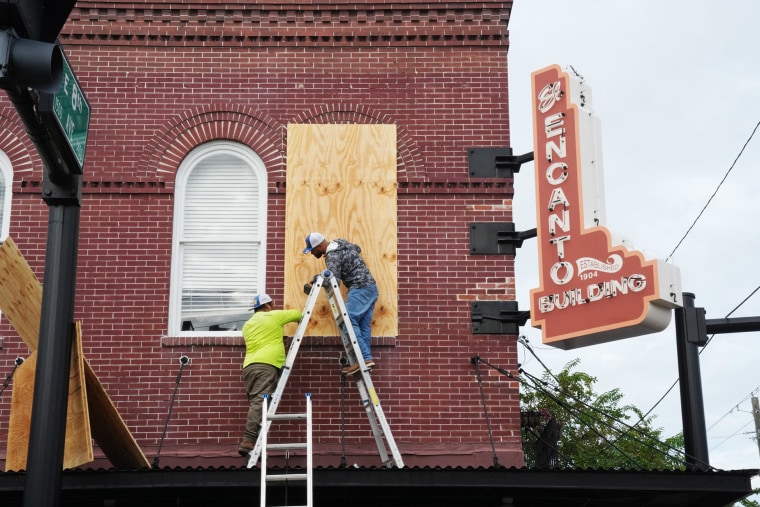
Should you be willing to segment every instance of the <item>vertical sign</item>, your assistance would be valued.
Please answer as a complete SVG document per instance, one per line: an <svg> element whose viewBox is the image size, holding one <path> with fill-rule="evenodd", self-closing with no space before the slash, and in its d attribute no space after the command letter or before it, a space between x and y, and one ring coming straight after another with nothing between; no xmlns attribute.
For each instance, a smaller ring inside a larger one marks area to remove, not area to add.
<svg viewBox="0 0 760 507"><path fill-rule="evenodd" d="M52 110L63 135L72 151L81 170L84 164L84 160L90 116L90 106L64 54L62 84L60 90L54 95Z"/></svg>
<svg viewBox="0 0 760 507"><path fill-rule="evenodd" d="M544 343L567 349L660 331L667 327L672 309L682 304L679 269L659 260L647 260L642 253L614 243L612 235L604 225L604 201L598 119L590 109L591 89L575 75L570 75L555 65L532 73L532 86L537 204L537 232L540 276L540 287L530 291L532 325L541 328ZM638 206L642 203L631 202L626 206Z"/></svg>

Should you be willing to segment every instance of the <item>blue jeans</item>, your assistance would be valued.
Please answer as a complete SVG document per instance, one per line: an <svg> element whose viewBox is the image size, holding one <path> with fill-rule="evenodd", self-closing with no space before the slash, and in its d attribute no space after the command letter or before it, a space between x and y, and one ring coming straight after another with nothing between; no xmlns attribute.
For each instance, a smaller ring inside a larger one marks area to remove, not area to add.
<svg viewBox="0 0 760 507"><path fill-rule="evenodd" d="M357 339L363 358L365 362L372 359L370 346L371 342L371 323L375 305L378 299L377 285L373 284L368 286L359 288L349 288L346 300L346 309Z"/></svg>

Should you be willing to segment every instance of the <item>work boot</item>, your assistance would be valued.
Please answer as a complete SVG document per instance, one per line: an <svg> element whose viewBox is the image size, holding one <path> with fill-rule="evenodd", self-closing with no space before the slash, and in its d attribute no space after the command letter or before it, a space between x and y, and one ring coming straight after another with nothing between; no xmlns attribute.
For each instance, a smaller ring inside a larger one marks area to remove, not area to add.
<svg viewBox="0 0 760 507"><path fill-rule="evenodd" d="M238 453L243 457L248 456L250 452L254 449L255 442L247 438L244 438L239 445Z"/></svg>
<svg viewBox="0 0 760 507"><path fill-rule="evenodd" d="M352 375L359 371L359 364L358 362L348 366L347 366L342 369L342 373L346 375Z"/></svg>

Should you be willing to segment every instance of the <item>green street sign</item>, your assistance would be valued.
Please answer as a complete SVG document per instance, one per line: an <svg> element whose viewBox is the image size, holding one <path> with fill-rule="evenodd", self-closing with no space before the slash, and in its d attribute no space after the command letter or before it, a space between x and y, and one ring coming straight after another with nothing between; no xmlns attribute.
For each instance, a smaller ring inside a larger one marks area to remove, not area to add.
<svg viewBox="0 0 760 507"><path fill-rule="evenodd" d="M80 167L80 171L83 166L86 147L90 116L90 107L65 55L63 61L63 74L61 87L53 98L52 110L63 135L71 149Z"/></svg>

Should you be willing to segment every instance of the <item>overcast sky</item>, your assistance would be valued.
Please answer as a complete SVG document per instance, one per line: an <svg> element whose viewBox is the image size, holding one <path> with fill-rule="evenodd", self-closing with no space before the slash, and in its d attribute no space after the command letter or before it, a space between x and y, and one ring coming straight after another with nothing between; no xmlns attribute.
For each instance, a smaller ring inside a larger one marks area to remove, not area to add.
<svg viewBox="0 0 760 507"><path fill-rule="evenodd" d="M723 318L760 286L760 236L757 231L760 212L760 128L730 169L760 121L760 2L753 0L706 1L702 0L642 0L635 2L603 0L515 0L510 23L509 82L512 147L516 155L532 151L530 73L551 64L570 65L592 86L592 108L601 119L607 226L614 234L627 238L649 258L667 259L725 177L725 182L669 261L680 268L683 291L696 294L695 306L705 308L707 319ZM760 455L755 437L750 395L760 396L760 332L716 335L700 355L710 465L725 470L760 468ZM542 361L557 373L570 360L581 358L578 369L597 377L596 393L619 387L628 402L647 412L678 378L675 330L673 322L664 332L568 351L542 345L540 330L528 325L521 329ZM536 227L533 165L525 164L515 178L515 220L517 231ZM520 309L530 308L529 290L538 286L536 239L527 240L517 254L517 288ZM655 423L668 437L683 430L678 386L654 409ZM760 290L733 313L731 317L760 316ZM526 371L540 377L544 368L521 347L520 358Z"/></svg>

